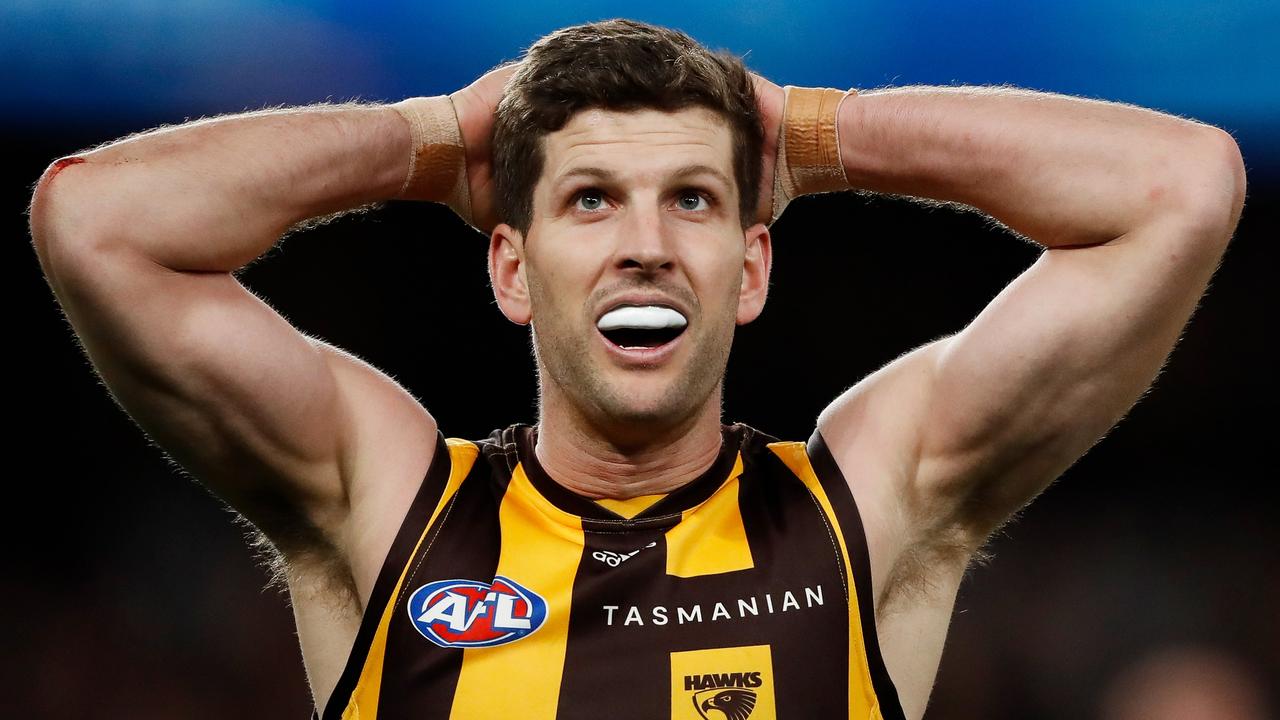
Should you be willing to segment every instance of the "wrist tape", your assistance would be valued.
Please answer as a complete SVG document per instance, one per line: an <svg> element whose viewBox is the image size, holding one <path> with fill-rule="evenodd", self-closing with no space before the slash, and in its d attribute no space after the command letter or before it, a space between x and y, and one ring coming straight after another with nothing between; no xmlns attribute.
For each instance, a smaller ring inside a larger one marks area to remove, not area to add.
<svg viewBox="0 0 1280 720"><path fill-rule="evenodd" d="M840 157L837 117L843 99L858 93L852 89L846 91L829 88L807 88L788 85L784 87L784 108L778 143L777 159L775 167L771 223L777 219L791 200L803 194L837 191L850 188Z"/></svg>
<svg viewBox="0 0 1280 720"><path fill-rule="evenodd" d="M474 225L466 168L465 150L456 113L451 99L446 95L427 97L414 97L389 105L407 120L411 131L411 147L409 169L404 183L396 198L401 199L443 202L470 224Z"/></svg>

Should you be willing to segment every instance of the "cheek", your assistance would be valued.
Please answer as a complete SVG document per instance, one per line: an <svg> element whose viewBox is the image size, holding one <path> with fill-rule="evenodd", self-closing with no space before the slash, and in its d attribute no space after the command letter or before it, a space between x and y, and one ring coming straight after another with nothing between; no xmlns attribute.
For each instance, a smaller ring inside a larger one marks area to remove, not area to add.
<svg viewBox="0 0 1280 720"><path fill-rule="evenodd" d="M703 277L699 294L705 301L710 302L725 298L729 298L735 300L742 282L744 254L741 248L720 244L713 250L696 259L694 266L708 269Z"/></svg>
<svg viewBox="0 0 1280 720"><path fill-rule="evenodd" d="M556 258L543 255L536 264L527 265L526 274L529 290L530 309L535 320L545 333L559 335L578 331L573 328L581 315L585 300L584 279L575 275L571 258Z"/></svg>
<svg viewBox="0 0 1280 720"><path fill-rule="evenodd" d="M598 267L601 258L595 256L607 245L607 240L603 239L598 231L594 234L586 233L580 227L566 232L562 229L550 228L542 233L535 246L527 246L527 258L531 272L536 272L542 277L544 286L553 287L564 287L590 275L594 267Z"/></svg>

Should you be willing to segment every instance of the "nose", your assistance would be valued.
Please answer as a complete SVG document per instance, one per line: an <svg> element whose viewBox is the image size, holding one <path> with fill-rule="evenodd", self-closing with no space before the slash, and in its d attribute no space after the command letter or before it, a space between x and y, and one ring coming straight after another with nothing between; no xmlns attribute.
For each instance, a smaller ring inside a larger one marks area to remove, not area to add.
<svg viewBox="0 0 1280 720"><path fill-rule="evenodd" d="M647 274L672 268L675 262L674 243L662 209L653 204L644 203L639 207L630 207L620 230L615 259L616 266L620 269L636 269Z"/></svg>

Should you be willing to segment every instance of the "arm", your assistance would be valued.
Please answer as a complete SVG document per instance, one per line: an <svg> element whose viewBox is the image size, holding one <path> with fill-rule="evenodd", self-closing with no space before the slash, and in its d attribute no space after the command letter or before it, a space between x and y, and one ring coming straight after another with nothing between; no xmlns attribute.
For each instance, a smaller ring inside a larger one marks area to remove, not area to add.
<svg viewBox="0 0 1280 720"><path fill-rule="evenodd" d="M1242 159L1231 137L1220 130L1129 106L1000 88L906 88L864 92L839 106L839 155L852 187L973 206L1046 248L1034 264L1015 279L965 329L906 353L841 394L818 418L818 427L849 482L864 521L881 649L909 717L923 715L963 571L991 533L1077 460L1121 418L1149 386L1165 361L1219 262L1242 209L1245 185Z"/></svg>
<svg viewBox="0 0 1280 720"><path fill-rule="evenodd" d="M387 106L345 105L247 113L148 132L52 164L38 184L31 206L31 232L42 269L91 361L122 408L178 462L267 533L285 554L342 546L347 517L360 505L385 507L411 498L413 475L395 488L385 477L371 481L369 441L419 445L428 464L435 447L435 420L394 381L351 355L300 332L237 281L233 273L273 247L281 235L300 221L395 197L408 170L410 134L406 120ZM475 85L456 94L464 137L488 134L487 98L471 98ZM378 544L365 532L352 542Z"/></svg>
<svg viewBox="0 0 1280 720"><path fill-rule="evenodd" d="M1131 106L1003 88L903 88L864 92L840 106L840 157L853 187L971 205L1046 248L1037 261L998 295L965 329L907 353L842 394L821 415L817 424L849 478L866 514L878 600L885 602L933 559L963 565L995 528L1047 486L1115 424L1150 385L1172 349L1222 255L1241 212L1245 185L1242 157L1230 136L1218 129Z"/></svg>
<svg viewBox="0 0 1280 720"><path fill-rule="evenodd" d="M398 190L407 168L408 129L396 113L383 107L340 106L251 113L195 122L131 137L54 164L39 182L31 207L31 231L42 269L88 356L115 399L137 424L177 462L261 528L288 554L321 543L313 529L336 530L347 510L353 430L348 418L355 384L373 382L368 370L358 370L354 359L316 339L304 336L231 274L272 248L286 229L306 219L389 198Z"/></svg>

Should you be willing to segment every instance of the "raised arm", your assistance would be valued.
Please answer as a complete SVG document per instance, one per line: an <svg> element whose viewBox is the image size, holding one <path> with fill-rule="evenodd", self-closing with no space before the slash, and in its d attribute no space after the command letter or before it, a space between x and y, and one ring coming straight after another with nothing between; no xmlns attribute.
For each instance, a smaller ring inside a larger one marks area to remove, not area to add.
<svg viewBox="0 0 1280 720"><path fill-rule="evenodd" d="M307 220L394 198L433 199L400 194L410 166L410 124L390 106L349 104L263 111L197 121L133 136L53 163L38 183L31 207L31 231L42 268L86 352L118 403L171 457L262 529L285 554L332 550L381 558L376 549L359 550L377 532L347 535L349 515L360 507L405 507L435 448L435 422L416 400L383 373L338 348L303 334L236 280L233 273L272 248L286 230ZM488 137L487 100L472 97L474 86L454 94L465 136ZM401 482L376 473L375 463L385 447L418 449L421 468L406 467ZM484 181L472 192L484 205Z"/></svg>
<svg viewBox="0 0 1280 720"><path fill-rule="evenodd" d="M266 533L288 556L340 543L336 536L348 512L355 436L351 413L356 391L370 391L377 381L354 358L298 330L240 283L232 274L270 249L287 229L304 220L393 197L408 169L409 128L394 110L375 106L323 106L222 117L144 133L54 163L41 179L31 205L31 233L45 274L92 364L122 408L174 460Z"/></svg>
<svg viewBox="0 0 1280 720"><path fill-rule="evenodd" d="M858 444L859 412L869 402L904 403L910 410L894 413L897 457L926 516L966 528L977 541L1060 474L1122 417L1154 379L1204 290L1239 219L1246 189L1243 162L1234 140L1223 130L1132 106L1005 88L901 88L864 92L842 104L840 154L850 182L858 188L965 204L982 210L1047 250L963 331L916 349L841 396L821 417L819 427L838 453Z"/></svg>
<svg viewBox="0 0 1280 720"><path fill-rule="evenodd" d="M969 205L1046 248L1032 266L1013 281L963 330L908 352L843 393L820 415L817 426L852 486L866 525L879 613L895 606L898 598L936 607L941 632L924 631L938 646L927 650L905 634L891 640L885 657L915 699L927 698L954 592L965 564L995 528L1047 486L1107 432L1149 387L1175 344L1219 262L1241 212L1245 189L1244 165L1233 138L1219 129L1132 106L1005 88L906 88L862 92L841 104L839 120L840 157L852 187Z"/></svg>

